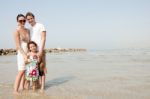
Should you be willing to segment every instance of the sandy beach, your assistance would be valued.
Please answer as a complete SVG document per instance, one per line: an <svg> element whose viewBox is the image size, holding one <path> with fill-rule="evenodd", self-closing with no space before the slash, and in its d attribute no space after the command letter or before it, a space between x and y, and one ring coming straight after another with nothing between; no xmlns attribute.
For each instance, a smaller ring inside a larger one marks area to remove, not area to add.
<svg viewBox="0 0 150 99"><path fill-rule="evenodd" d="M15 96L11 93L13 93L13 85L17 72L16 55L4 56L0 56L0 71L1 69L0 76L1 74L0 81L0 99L150 99L150 71L149 73L150 67L150 49L132 49L128 50L97 50L99 51L92 50L84 52L71 52L51 53L47 53L46 57L47 63L48 74L46 76L46 83L45 90L42 94L40 91L32 92L32 90L26 91L21 92L19 96Z"/></svg>

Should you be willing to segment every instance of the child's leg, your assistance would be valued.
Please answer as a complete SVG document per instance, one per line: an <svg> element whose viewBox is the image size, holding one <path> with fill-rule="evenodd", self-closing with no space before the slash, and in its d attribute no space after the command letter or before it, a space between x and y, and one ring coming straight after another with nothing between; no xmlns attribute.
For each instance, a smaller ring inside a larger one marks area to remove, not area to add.
<svg viewBox="0 0 150 99"><path fill-rule="evenodd" d="M40 76L36 82L36 88L39 89L41 85L40 82Z"/></svg>
<svg viewBox="0 0 150 99"><path fill-rule="evenodd" d="M36 81L32 81L32 88L34 92L36 88Z"/></svg>
<svg viewBox="0 0 150 99"><path fill-rule="evenodd" d="M26 80L25 81L25 89L29 90L30 85L30 81Z"/></svg>

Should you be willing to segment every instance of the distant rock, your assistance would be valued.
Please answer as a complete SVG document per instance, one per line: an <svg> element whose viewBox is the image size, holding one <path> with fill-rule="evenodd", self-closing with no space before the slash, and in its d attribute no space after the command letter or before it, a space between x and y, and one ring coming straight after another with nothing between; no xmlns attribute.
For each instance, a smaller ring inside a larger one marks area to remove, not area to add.
<svg viewBox="0 0 150 99"><path fill-rule="evenodd" d="M45 50L46 53L57 52L55 53L60 52L73 52L86 51L86 49L78 48L48 48L50 49L45 49ZM0 55L16 55L17 54L16 49L0 49Z"/></svg>
<svg viewBox="0 0 150 99"><path fill-rule="evenodd" d="M14 49L0 49L0 55L15 55L16 54L16 50Z"/></svg>

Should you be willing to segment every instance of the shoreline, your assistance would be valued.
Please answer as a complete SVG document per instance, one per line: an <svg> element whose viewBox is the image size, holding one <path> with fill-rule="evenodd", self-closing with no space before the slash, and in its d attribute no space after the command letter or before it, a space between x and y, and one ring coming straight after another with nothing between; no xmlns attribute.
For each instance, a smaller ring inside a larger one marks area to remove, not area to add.
<svg viewBox="0 0 150 99"><path fill-rule="evenodd" d="M86 49L80 48L48 48L50 49L45 49L46 54L47 53L60 52L75 52L84 51L88 51ZM12 49L0 49L0 56L7 55L16 55L17 53L16 49L10 48Z"/></svg>

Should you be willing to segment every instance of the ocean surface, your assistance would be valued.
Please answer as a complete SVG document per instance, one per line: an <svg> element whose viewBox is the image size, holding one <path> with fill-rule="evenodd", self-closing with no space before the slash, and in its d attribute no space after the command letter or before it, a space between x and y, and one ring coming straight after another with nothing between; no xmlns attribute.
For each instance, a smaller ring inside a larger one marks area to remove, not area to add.
<svg viewBox="0 0 150 99"><path fill-rule="evenodd" d="M15 78L17 74L17 68L16 57L15 55L9 56L0 56L0 99L150 99L150 49L115 49L113 50L89 50L85 52L73 52L47 53L46 56L47 66L48 72L46 76L46 82L45 91L41 93L40 91L33 92L31 89L20 92L20 96L13 95L13 86Z"/></svg>

